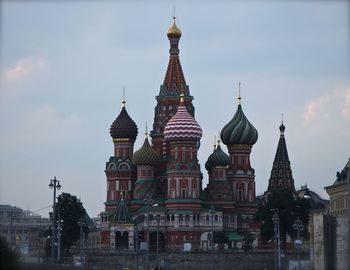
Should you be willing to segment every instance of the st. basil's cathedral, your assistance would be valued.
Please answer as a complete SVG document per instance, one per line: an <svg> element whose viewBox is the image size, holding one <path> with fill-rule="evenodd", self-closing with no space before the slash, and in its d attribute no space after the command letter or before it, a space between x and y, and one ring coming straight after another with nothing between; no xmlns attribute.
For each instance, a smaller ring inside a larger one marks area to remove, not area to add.
<svg viewBox="0 0 350 270"><path fill-rule="evenodd" d="M153 130L145 134L144 143L140 149L134 152L134 144L138 134L138 127L126 110L126 100L122 101L122 110L111 125L110 132L114 146L114 153L106 164L105 170L107 181L107 195L105 203L105 211L101 213L101 245L106 247L129 250L139 250L149 243L149 250L155 250L156 242L161 250L183 250L185 244L193 250L210 250L212 232L222 234L233 243L241 240L247 232L258 235L258 231L254 223L254 216L257 210L255 183L255 173L250 162L251 149L258 139L258 132L245 116L239 97L236 112L232 109L232 119L221 129L220 138L204 165L210 179L206 189L202 188L202 174L197 155L203 130L195 119L195 109L192 103L193 99L183 73L179 57L179 43L182 33L176 24L175 19L166 34L170 42L169 61L163 84L161 85L154 112ZM228 155L223 149L221 142L227 147Z"/></svg>

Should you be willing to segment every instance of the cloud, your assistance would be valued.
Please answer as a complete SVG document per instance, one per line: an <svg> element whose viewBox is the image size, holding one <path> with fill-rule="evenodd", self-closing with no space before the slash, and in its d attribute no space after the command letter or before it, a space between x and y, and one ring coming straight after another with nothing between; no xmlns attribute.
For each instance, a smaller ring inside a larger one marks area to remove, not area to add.
<svg viewBox="0 0 350 270"><path fill-rule="evenodd" d="M344 86L335 89L326 94L317 97L307 102L305 106L303 116L305 126L306 125L322 120L324 125L326 118L336 119L340 117L344 118L350 116L350 93L349 86Z"/></svg>
<svg viewBox="0 0 350 270"><path fill-rule="evenodd" d="M304 123L307 123L313 120L320 111L325 109L325 108L329 103L331 99L332 98L328 95L324 95L319 97L318 97L315 99L310 101L306 104L303 116L304 119Z"/></svg>
<svg viewBox="0 0 350 270"><path fill-rule="evenodd" d="M31 56L33 57L29 57L18 60L15 65L8 69L3 75L5 82L9 83L18 82L24 78L26 78L46 68L47 64L47 62L45 58L41 56Z"/></svg>
<svg viewBox="0 0 350 270"><path fill-rule="evenodd" d="M12 125L10 120L2 120L3 126L7 127L1 135L0 133L0 149L4 150L9 148L15 150L31 147L46 147L54 145L63 145L73 143L80 135L82 120L80 116L76 114L63 114L59 112L53 107L49 105L43 105L39 107L16 116L16 125Z"/></svg>

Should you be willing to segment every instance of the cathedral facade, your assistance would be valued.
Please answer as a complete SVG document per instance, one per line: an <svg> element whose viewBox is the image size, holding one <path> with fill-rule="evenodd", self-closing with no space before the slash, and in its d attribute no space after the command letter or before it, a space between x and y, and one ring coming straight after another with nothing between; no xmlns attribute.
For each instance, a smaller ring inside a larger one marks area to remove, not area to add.
<svg viewBox="0 0 350 270"><path fill-rule="evenodd" d="M114 146L114 154L106 163L107 194L105 204L105 211L101 212L101 246L119 249L138 250L142 249L181 250L186 246L194 250L206 250L213 247L213 235L219 234L232 243L242 241L246 233L254 233L254 216L257 209L255 189L255 173L250 162L251 148L258 140L258 132L245 116L239 97L237 109L232 108L233 117L221 130L220 138L214 147L213 153L208 157L205 167L209 177L209 182L206 188L201 187L203 177L197 155L203 131L195 118L195 109L192 103L193 99L183 73L179 57L179 43L182 33L176 24L175 19L166 34L170 42L169 61L164 81L156 98L157 103L154 110L154 120L152 132L145 132L144 142L141 148L134 152L134 143L138 134L138 127L127 112L125 103L123 99L121 112L112 124L110 131ZM227 147L228 154L222 149L221 142Z"/></svg>

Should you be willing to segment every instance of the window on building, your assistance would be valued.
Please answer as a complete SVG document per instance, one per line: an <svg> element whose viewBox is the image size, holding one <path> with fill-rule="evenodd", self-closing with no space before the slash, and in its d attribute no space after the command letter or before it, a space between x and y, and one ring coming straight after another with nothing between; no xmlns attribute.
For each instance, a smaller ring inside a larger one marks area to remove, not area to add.
<svg viewBox="0 0 350 270"><path fill-rule="evenodd" d="M183 188L181 190L181 196L182 198L186 198L186 190L187 189Z"/></svg>
<svg viewBox="0 0 350 270"><path fill-rule="evenodd" d="M180 214L179 217L179 221L183 221L183 215Z"/></svg>

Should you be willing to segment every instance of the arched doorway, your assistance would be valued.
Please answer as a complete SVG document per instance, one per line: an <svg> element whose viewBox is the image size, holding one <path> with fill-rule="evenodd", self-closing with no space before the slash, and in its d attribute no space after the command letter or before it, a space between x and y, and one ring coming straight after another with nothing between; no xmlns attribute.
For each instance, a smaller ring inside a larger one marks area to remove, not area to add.
<svg viewBox="0 0 350 270"><path fill-rule="evenodd" d="M153 232L151 233L150 234L150 251L154 251L154 253L157 249L157 232ZM158 251L164 251L165 249L165 234L163 232L159 232L159 240Z"/></svg>
<svg viewBox="0 0 350 270"><path fill-rule="evenodd" d="M115 237L115 245L116 249L128 249L129 245L128 240L129 236L128 232L124 231L124 232L117 231Z"/></svg>

